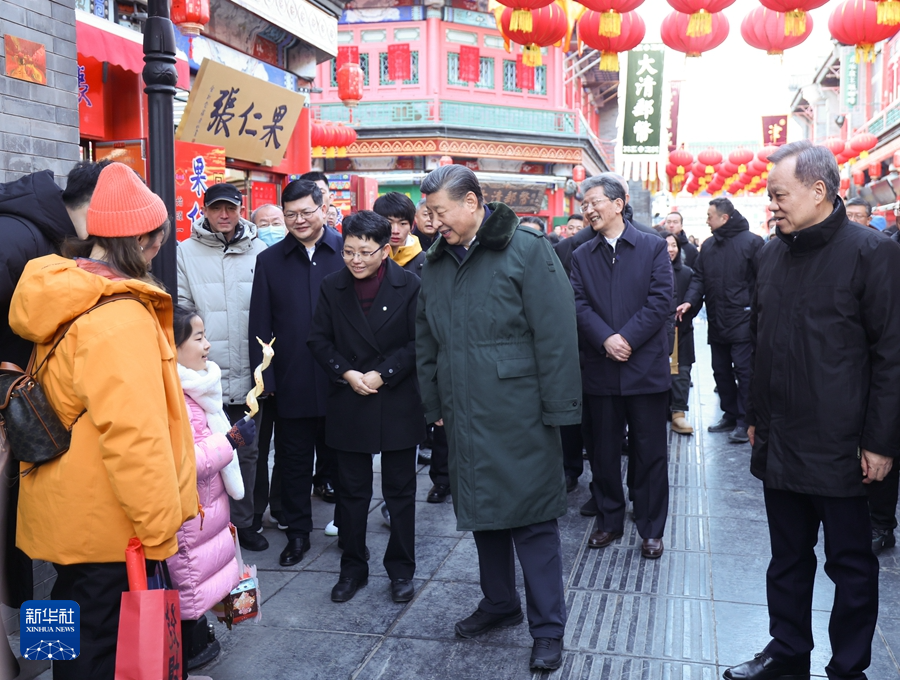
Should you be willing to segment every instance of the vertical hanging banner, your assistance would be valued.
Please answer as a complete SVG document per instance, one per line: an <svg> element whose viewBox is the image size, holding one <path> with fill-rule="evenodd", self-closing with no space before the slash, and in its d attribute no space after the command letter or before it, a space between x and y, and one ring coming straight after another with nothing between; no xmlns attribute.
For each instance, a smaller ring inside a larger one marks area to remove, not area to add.
<svg viewBox="0 0 900 680"><path fill-rule="evenodd" d="M522 91L534 90L535 86L535 67L523 65L523 55L519 54L516 58L516 87Z"/></svg>
<svg viewBox="0 0 900 680"><path fill-rule="evenodd" d="M628 60L626 80L626 95L624 99L624 123L622 127L622 148L624 155L659 156L667 147L667 140L663 140L662 131L662 106L664 50L651 45L641 45L628 53Z"/></svg>
<svg viewBox="0 0 900 680"><path fill-rule="evenodd" d="M459 80L471 83L478 83L480 78L480 55L478 47L462 45L460 46L459 61Z"/></svg>
<svg viewBox="0 0 900 680"><path fill-rule="evenodd" d="M359 64L359 50L358 46L340 46L338 49L338 54L336 60L336 69L340 69L345 63L354 63Z"/></svg>
<svg viewBox="0 0 900 680"><path fill-rule="evenodd" d="M388 76L391 81L396 81L409 80L411 77L411 57L409 45L405 43L388 45Z"/></svg>
<svg viewBox="0 0 900 680"><path fill-rule="evenodd" d="M225 148L179 141L175 141L175 168L176 200L175 217L176 237L179 241L187 239L190 235L192 222L202 215L203 197L208 187L225 181Z"/></svg>
<svg viewBox="0 0 900 680"><path fill-rule="evenodd" d="M780 146L787 143L787 115L777 115L773 116L762 116L763 140L763 146Z"/></svg>
<svg viewBox="0 0 900 680"><path fill-rule="evenodd" d="M670 99L671 103L669 121L669 136L667 149L670 153L678 148L678 118L680 103L681 81L675 81L671 83L670 92Z"/></svg>
<svg viewBox="0 0 900 680"><path fill-rule="evenodd" d="M859 65L854 58L854 48L850 47L839 48L841 55L841 70L840 87L842 110L848 112L852 112L856 110L859 103Z"/></svg>

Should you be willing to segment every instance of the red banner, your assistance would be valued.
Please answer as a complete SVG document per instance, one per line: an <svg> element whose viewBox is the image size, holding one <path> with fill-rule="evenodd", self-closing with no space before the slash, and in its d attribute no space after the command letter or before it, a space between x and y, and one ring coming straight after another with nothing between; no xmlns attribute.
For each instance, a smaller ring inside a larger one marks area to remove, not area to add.
<svg viewBox="0 0 900 680"><path fill-rule="evenodd" d="M787 143L787 115L778 115L774 116L762 116L763 136L763 142L765 146L780 146Z"/></svg>
<svg viewBox="0 0 900 680"><path fill-rule="evenodd" d="M106 133L106 125L104 99L104 93L103 64L93 59L83 57L79 55L77 67L78 98L79 106L80 136L87 139L98 140L104 140Z"/></svg>
<svg viewBox="0 0 900 680"><path fill-rule="evenodd" d="M471 83L478 83L480 78L480 55L478 47L470 46L461 46L459 56L459 80Z"/></svg>
<svg viewBox="0 0 900 680"><path fill-rule="evenodd" d="M407 80L411 79L411 62L410 49L408 44L403 43L388 46L388 77L390 81Z"/></svg>
<svg viewBox="0 0 900 680"><path fill-rule="evenodd" d="M336 63L336 68L339 69L346 63L354 63L359 64L359 48L356 46L340 46L338 49L338 53Z"/></svg>
<svg viewBox="0 0 900 680"><path fill-rule="evenodd" d="M516 87L522 91L533 90L535 86L535 68L530 66L523 65L523 57L520 53L516 59Z"/></svg>
<svg viewBox="0 0 900 680"><path fill-rule="evenodd" d="M225 152L224 148L179 141L175 141L176 215L176 236L178 240L185 240L190 236L192 221L202 214L203 197L208 186L225 181Z"/></svg>

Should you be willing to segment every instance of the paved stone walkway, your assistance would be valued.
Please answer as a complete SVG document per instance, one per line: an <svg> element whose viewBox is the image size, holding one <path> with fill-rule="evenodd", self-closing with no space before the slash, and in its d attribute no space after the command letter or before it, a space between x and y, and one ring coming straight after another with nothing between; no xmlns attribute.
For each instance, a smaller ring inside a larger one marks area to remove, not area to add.
<svg viewBox="0 0 900 680"><path fill-rule="evenodd" d="M698 434L692 437L670 435L670 512L663 558L652 562L639 556L640 537L629 520L624 537L606 550L588 550L586 544L593 522L577 512L588 496L588 471L569 498L569 512L560 520L569 616L563 668L552 674L532 674L527 667L531 643L526 624L467 641L454 638L453 622L472 613L480 598L476 551L470 534L456 531L452 505L424 502L431 485L426 468L420 469L418 489L416 598L404 606L391 602L388 581L380 562L389 535L374 500L367 541L372 553L370 583L347 604L332 604L329 593L338 576L340 555L335 540L322 532L334 508L313 498L314 526L311 551L296 568L281 568L277 561L285 540L281 531L266 529L269 551L244 555L258 564L264 598L262 623L238 625L232 632L216 626L224 651L216 662L198 671L217 680L388 679L502 680L541 677L594 680L714 680L729 666L748 659L768 642L765 584L769 545L760 483L749 475L749 445L730 445L723 434L708 434L704 428L719 417L702 322L698 322L698 362L695 366L690 417ZM881 556L881 611L869 680L900 678L900 551L892 548ZM825 562L820 539L818 576L813 621L817 647L813 654L813 673L822 676L830 653L826 628L834 589L820 566ZM376 496L380 495L380 476L376 473Z"/></svg>

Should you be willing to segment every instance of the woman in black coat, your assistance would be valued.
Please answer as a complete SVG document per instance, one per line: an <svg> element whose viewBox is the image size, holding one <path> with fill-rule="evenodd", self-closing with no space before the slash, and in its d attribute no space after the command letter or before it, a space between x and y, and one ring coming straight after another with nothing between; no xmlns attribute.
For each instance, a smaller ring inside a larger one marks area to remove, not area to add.
<svg viewBox="0 0 900 680"><path fill-rule="evenodd" d="M677 375L673 375L670 396L672 416L671 429L676 433L688 435L693 433L693 429L685 416L685 412L689 410L688 406L692 364L695 360L694 338L692 321L696 313L693 308L683 315L682 320L675 323L678 340L678 361L679 371ZM681 305L685 300L694 274L693 270L683 262L682 245L674 234L668 234L666 238L668 254L672 262L675 285L676 306Z"/></svg>
<svg viewBox="0 0 900 680"><path fill-rule="evenodd" d="M343 220L343 256L346 268L327 276L323 281L307 345L331 379L326 405L326 443L337 451L340 482L340 534L343 551L339 581L332 590L332 601L347 602L368 580L365 537L373 484L372 455L381 452L382 492L391 517L391 533L383 563L390 578L392 599L396 602L407 602L413 597L416 467L416 448L425 436L425 423L416 374L415 343L415 313L420 284L418 277L397 265L389 258L390 221L372 211L361 211Z"/></svg>

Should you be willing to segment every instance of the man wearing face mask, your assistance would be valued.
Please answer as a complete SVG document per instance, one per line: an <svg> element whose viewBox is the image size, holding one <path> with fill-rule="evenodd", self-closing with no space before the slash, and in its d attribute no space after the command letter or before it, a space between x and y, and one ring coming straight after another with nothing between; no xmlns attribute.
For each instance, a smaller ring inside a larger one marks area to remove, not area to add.
<svg viewBox="0 0 900 680"><path fill-rule="evenodd" d="M283 212L279 206L272 204L266 204L253 211L250 221L254 223L257 227L259 238L268 246L273 245L285 237L286 231Z"/></svg>

